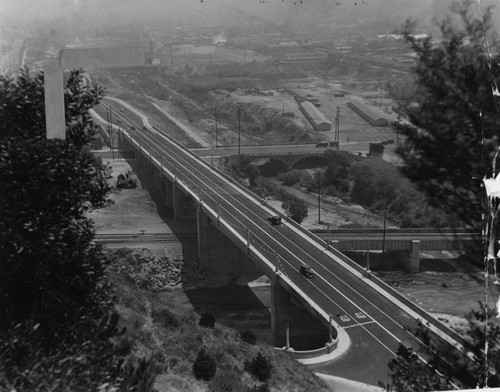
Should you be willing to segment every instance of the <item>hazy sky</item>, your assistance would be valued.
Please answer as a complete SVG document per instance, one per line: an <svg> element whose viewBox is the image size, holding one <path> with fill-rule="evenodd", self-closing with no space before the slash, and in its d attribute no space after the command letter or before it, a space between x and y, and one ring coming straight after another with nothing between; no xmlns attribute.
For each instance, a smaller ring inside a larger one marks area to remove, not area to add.
<svg viewBox="0 0 500 392"><path fill-rule="evenodd" d="M411 16L429 22L434 11L442 13L446 11L452 0L0 0L0 14L8 15L16 18L31 19L57 18L66 15L81 15L84 20L102 23L106 21L115 22L120 20L127 21L136 19L142 22L162 18L171 23L181 22L188 19L205 23L225 21L229 23L236 17L250 19L254 18L266 20L280 21L307 16L314 18L331 19L332 23L345 17L358 18L362 23L363 18L375 17L382 23L386 20L393 20L398 18L402 21ZM497 17L500 12L500 0L476 0L481 4L498 4Z"/></svg>

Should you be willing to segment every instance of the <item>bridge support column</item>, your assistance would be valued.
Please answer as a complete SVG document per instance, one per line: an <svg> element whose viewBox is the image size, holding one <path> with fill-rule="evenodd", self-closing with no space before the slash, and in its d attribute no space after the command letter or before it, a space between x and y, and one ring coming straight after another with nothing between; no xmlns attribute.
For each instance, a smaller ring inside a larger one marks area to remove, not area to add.
<svg viewBox="0 0 500 392"><path fill-rule="evenodd" d="M159 170L155 167L153 167L154 183L155 187L159 187L161 185L160 176L161 174Z"/></svg>
<svg viewBox="0 0 500 392"><path fill-rule="evenodd" d="M245 251L236 246L230 239L216 228L216 218L209 217L204 213L202 205L199 204L196 211L197 217L198 252L199 260L205 271L207 280L205 285L213 287L222 286L230 284L241 286L263 275L264 275L247 256Z"/></svg>
<svg viewBox="0 0 500 392"><path fill-rule="evenodd" d="M271 324L275 347L285 347L287 340L287 323L289 323L289 338L291 348L298 350L308 350L323 347L329 338L329 329L319 321L309 314L295 298L285 289L280 281L279 275L275 275L272 280L271 287ZM337 331L333 330L334 339Z"/></svg>
<svg viewBox="0 0 500 392"><path fill-rule="evenodd" d="M407 270L413 273L418 273L420 270L420 240L413 240L410 242L410 246L409 250L403 251L395 251L387 252L395 256L399 263L402 263Z"/></svg>
<svg viewBox="0 0 500 392"><path fill-rule="evenodd" d="M412 273L418 273L420 270L420 240L412 240L408 254L407 266Z"/></svg>
<svg viewBox="0 0 500 392"><path fill-rule="evenodd" d="M176 182L175 181L172 185L172 191L171 195L172 201L172 210L174 218L174 220L177 220L180 216L180 204L181 206L180 200L182 196L181 192L179 190Z"/></svg>

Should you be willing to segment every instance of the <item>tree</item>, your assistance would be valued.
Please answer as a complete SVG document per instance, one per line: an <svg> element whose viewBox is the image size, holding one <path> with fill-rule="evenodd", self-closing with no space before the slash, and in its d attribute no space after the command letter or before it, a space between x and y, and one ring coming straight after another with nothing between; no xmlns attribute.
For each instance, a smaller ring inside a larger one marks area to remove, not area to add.
<svg viewBox="0 0 500 392"><path fill-rule="evenodd" d="M198 379L202 379L208 381L212 379L216 373L216 364L214 359L210 355L206 353L204 349L202 348L199 353L192 367L194 375Z"/></svg>
<svg viewBox="0 0 500 392"><path fill-rule="evenodd" d="M68 136L66 140L46 140L43 73L32 74L23 69L15 79L0 76L0 190L0 300L0 364L0 389L42 391L95 390L107 382L128 391L145 373L132 372L123 366L123 357L116 354L114 339L119 336L118 317L114 311L100 247L93 242L94 232L91 221L83 215L89 203L95 206L103 205L109 188L106 182L107 170L84 148L92 136L95 127L87 111L103 97L102 88L83 83L83 72L76 70L71 72L65 83L66 131Z"/></svg>
<svg viewBox="0 0 500 392"><path fill-rule="evenodd" d="M429 194L432 203L459 217L465 223L478 225L481 216L480 209L481 193L479 180L491 172L492 155L498 148L497 138L499 134L500 106L497 87L500 83L500 57L497 43L492 32L490 10L486 10L481 16L477 16L477 5L471 0L467 0L451 8L456 19L450 17L440 22L439 26L443 37L441 43L437 45L430 37L419 41L413 34L415 24L408 21L403 30L407 42L417 55L418 60L415 69L418 87L417 97L421 107L412 113L410 120L419 127L418 131L404 131L407 138L398 151L405 163L404 173Z"/></svg>
<svg viewBox="0 0 500 392"><path fill-rule="evenodd" d="M468 323L464 343L464 353L460 352L453 347L433 336L426 327L420 324L415 332L416 336L433 348L433 354L427 364L423 363L412 351L400 345L396 358L391 359L388 364L390 372L391 383L387 385L379 384L385 387L387 391L407 391L412 392L432 390L446 390L453 389L449 380L463 388L485 387L487 382L489 387L500 387L500 364L496 359L500 354L500 326L495 319L492 311L486 309L481 302L479 308L471 310L466 316ZM486 336L488 343L488 353L485 357L485 346ZM464 354L469 352L473 354L474 361ZM486 329L486 314L488 314L488 321Z"/></svg>
<svg viewBox="0 0 500 392"><path fill-rule="evenodd" d="M284 208L285 212L289 215L291 219L300 224L308 215L308 208L306 203L302 200L294 196L288 195L282 204L282 208Z"/></svg>
<svg viewBox="0 0 500 392"><path fill-rule="evenodd" d="M268 381L270 379L272 370L272 364L270 360L259 351L258 353L252 360L245 363L245 370L247 371L257 378L259 381L264 382Z"/></svg>
<svg viewBox="0 0 500 392"><path fill-rule="evenodd" d="M417 355L413 352L412 348L408 348L401 344L399 344L396 357L389 360L388 365L390 371L391 383L386 385L379 381L379 385L388 391L399 392L421 392L451 389L451 386L446 379L440 377L430 365L420 361Z"/></svg>

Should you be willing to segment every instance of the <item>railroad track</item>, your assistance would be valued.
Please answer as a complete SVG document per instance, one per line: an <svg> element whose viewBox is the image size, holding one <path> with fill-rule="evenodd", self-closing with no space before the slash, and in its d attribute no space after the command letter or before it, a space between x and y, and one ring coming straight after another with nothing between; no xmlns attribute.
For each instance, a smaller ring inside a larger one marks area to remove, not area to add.
<svg viewBox="0 0 500 392"><path fill-rule="evenodd" d="M100 233L95 235L94 241L100 243L108 245L131 244L153 244L151 243L159 244L177 243L196 242L197 240L197 233L148 233L114 234Z"/></svg>

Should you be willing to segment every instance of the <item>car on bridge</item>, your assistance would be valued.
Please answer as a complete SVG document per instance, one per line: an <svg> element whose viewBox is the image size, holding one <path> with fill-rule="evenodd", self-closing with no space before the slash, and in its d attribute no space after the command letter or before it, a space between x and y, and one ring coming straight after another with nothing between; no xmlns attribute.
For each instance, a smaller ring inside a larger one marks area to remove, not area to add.
<svg viewBox="0 0 500 392"><path fill-rule="evenodd" d="M311 267L308 265L302 265L301 267L300 265L299 271L302 275L309 279L314 277L316 275L313 271Z"/></svg>
<svg viewBox="0 0 500 392"><path fill-rule="evenodd" d="M268 218L269 222L273 225L280 225L282 223L281 218L281 217L276 215Z"/></svg>

